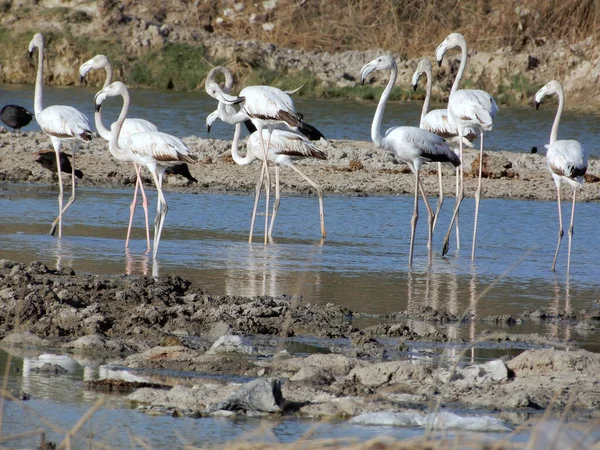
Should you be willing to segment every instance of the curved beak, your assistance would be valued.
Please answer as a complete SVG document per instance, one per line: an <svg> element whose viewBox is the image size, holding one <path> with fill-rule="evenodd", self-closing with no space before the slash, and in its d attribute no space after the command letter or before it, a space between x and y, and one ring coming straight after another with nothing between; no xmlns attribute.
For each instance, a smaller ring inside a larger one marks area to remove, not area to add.
<svg viewBox="0 0 600 450"><path fill-rule="evenodd" d="M363 66L361 70L361 83L363 86L367 78L375 69L375 65L371 62Z"/></svg>
<svg viewBox="0 0 600 450"><path fill-rule="evenodd" d="M231 105L238 104L244 101L246 97L241 97L230 95L220 91L217 91L215 94L216 99L226 104Z"/></svg>
<svg viewBox="0 0 600 450"><path fill-rule="evenodd" d="M441 68L442 61L447 49L445 42L444 40L437 48L436 51L436 60L439 68L440 66Z"/></svg>
<svg viewBox="0 0 600 450"><path fill-rule="evenodd" d="M541 102L535 101L534 102L536 110L538 110L540 105L541 105Z"/></svg>
<svg viewBox="0 0 600 450"><path fill-rule="evenodd" d="M33 50L29 50L28 54L29 52L29 57L32 58L33 52Z"/></svg>

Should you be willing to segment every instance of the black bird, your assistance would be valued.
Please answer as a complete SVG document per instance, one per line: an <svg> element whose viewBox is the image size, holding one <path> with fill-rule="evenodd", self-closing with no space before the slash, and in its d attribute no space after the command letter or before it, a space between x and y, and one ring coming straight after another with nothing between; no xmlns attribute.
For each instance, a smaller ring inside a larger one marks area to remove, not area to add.
<svg viewBox="0 0 600 450"><path fill-rule="evenodd" d="M0 120L10 127L13 128L13 132L18 131L23 127L29 124L34 116L33 114L25 108L21 106L9 104L4 106L0 112Z"/></svg>
<svg viewBox="0 0 600 450"><path fill-rule="evenodd" d="M192 176L186 163L183 163L178 165L168 167L165 172L166 175L172 174L175 175L180 175L184 177L191 182L197 183L199 181Z"/></svg>
<svg viewBox="0 0 600 450"><path fill-rule="evenodd" d="M321 138L326 139L324 135L317 129L313 126L303 121L303 113L297 113L301 120L300 124L297 126L296 130L306 136L309 140L314 141L319 141ZM256 127L252 124L251 120L247 120L244 122L246 127L251 134L256 131Z"/></svg>
<svg viewBox="0 0 600 450"><path fill-rule="evenodd" d="M58 172L57 171L56 162L56 155L54 150L44 150L37 153L38 157L39 158L35 161L40 164L45 168L49 170L54 173ZM60 156L61 172L71 174L72 168L70 161L70 155L60 151ZM76 177L80 179L83 178L83 171L76 169L74 173Z"/></svg>

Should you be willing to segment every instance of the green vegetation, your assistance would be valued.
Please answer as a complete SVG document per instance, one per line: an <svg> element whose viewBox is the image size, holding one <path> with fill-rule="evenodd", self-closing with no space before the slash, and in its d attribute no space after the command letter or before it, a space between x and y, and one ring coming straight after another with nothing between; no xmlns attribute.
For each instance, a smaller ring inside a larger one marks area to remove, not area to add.
<svg viewBox="0 0 600 450"><path fill-rule="evenodd" d="M182 90L191 90L198 89L203 82L206 74L210 69L210 63L205 57L205 49L201 46L195 47L187 44L177 43L168 43L159 50L152 51L139 58L132 66L126 81L134 85Z"/></svg>

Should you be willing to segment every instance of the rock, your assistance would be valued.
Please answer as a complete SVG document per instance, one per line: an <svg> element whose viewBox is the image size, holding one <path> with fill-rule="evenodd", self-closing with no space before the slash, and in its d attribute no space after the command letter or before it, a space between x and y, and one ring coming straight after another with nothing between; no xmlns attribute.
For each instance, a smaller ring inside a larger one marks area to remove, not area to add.
<svg viewBox="0 0 600 450"><path fill-rule="evenodd" d="M418 411L409 411L403 412L379 412L365 413L355 417L350 420L350 424L414 427L425 427L438 430L451 429L485 432L507 432L512 431L501 420L488 416L466 417L447 412L441 412L426 414L425 415Z"/></svg>
<svg viewBox="0 0 600 450"><path fill-rule="evenodd" d="M414 363L407 361L393 361L369 365L365 367L359 367L352 370L349 374L347 378L368 387L376 388L385 385L409 381L416 382L424 380L431 376L431 370L423 365Z"/></svg>
<svg viewBox="0 0 600 450"><path fill-rule="evenodd" d="M517 377L533 374L537 375L548 374L555 374L558 372L572 372L594 376L600 373L600 354L592 353L585 350L570 351L568 352L551 349L546 349L542 350L529 350L522 353L508 362L507 365L510 370L514 371Z"/></svg>
<svg viewBox="0 0 600 450"><path fill-rule="evenodd" d="M124 345L98 334L94 334L92 335L84 336L74 341L64 344L63 348L69 349L80 352L93 353L121 353L131 350L126 346Z"/></svg>
<svg viewBox="0 0 600 450"><path fill-rule="evenodd" d="M310 385L315 386L319 386L328 385L332 383L335 379L333 375L327 371L323 369L318 367L309 366L303 368L290 378L290 381L295 382L299 382Z"/></svg>
<svg viewBox="0 0 600 450"><path fill-rule="evenodd" d="M249 341L243 339L239 336L235 335L226 335L220 337L212 346L207 352L207 354L228 353L234 353L251 354L255 352Z"/></svg>
<svg viewBox="0 0 600 450"><path fill-rule="evenodd" d="M237 411L255 411L272 413L281 411L281 404L283 400L281 392L281 385L278 379L262 379L257 379L245 384L226 399L207 409L209 413L220 410Z"/></svg>
<svg viewBox="0 0 600 450"><path fill-rule="evenodd" d="M507 380L509 375L507 367L502 360L494 360L486 363L468 366L464 368L455 367L454 371L449 370L439 372L440 381L444 383L457 380L468 385L477 385L479 386L483 384L496 383Z"/></svg>
<svg viewBox="0 0 600 450"><path fill-rule="evenodd" d="M505 177L508 175L507 171L512 168L512 163L504 156L496 154L484 153L483 157L482 178L496 178L494 179ZM471 166L471 173L473 177L478 177L479 171L479 156L477 156Z"/></svg>
<svg viewBox="0 0 600 450"><path fill-rule="evenodd" d="M49 346L51 342L46 339L41 338L34 334L30 332L12 332L5 337L1 342L5 345L24 346Z"/></svg>
<svg viewBox="0 0 600 450"><path fill-rule="evenodd" d="M45 375L61 375L69 372L60 365L51 363L45 363L39 367L32 367L30 372Z"/></svg>

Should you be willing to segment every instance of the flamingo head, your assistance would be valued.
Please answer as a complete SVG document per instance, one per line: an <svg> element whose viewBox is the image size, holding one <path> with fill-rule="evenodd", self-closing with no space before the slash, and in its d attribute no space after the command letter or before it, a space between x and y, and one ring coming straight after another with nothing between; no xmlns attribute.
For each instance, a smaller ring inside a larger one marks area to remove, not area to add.
<svg viewBox="0 0 600 450"><path fill-rule="evenodd" d="M105 68L109 63L108 58L104 55L99 54L95 56L91 59L82 64L79 69L80 78L80 82L82 82L86 75L90 70L95 70Z"/></svg>
<svg viewBox="0 0 600 450"><path fill-rule="evenodd" d="M465 39L463 35L459 33L452 33L447 36L441 44L437 47L436 52L436 58L438 65L438 67L441 66L442 61L445 54L448 50L456 47L460 47L466 49L466 43Z"/></svg>
<svg viewBox="0 0 600 450"><path fill-rule="evenodd" d="M210 70L206 78L205 83L205 89L208 95L218 100L219 93L223 93L228 94L232 88L234 82L232 72L227 68L223 66L217 66ZM223 88L214 80L218 74L224 75L225 79L225 83Z"/></svg>
<svg viewBox="0 0 600 450"><path fill-rule="evenodd" d="M100 111L103 101L107 98L127 94L128 90L125 84L119 81L115 81L97 93L95 97L95 108L96 112Z"/></svg>
<svg viewBox="0 0 600 450"><path fill-rule="evenodd" d="M28 50L29 52L30 57L32 57L33 52L35 48L43 48L44 46L44 38L42 34L38 33L36 33L33 37L29 44Z"/></svg>
<svg viewBox="0 0 600 450"><path fill-rule="evenodd" d="M210 130L214 122L219 118L219 114L218 110L215 110L206 117L206 129L207 133L210 133Z"/></svg>
<svg viewBox="0 0 600 450"><path fill-rule="evenodd" d="M389 70L398 68L395 61L391 56L386 55L382 55L366 64L362 67L361 72L361 84L364 84L368 76L374 71Z"/></svg>
<svg viewBox="0 0 600 450"><path fill-rule="evenodd" d="M542 102L544 97L548 95L557 94L563 91L562 85L557 80L552 80L544 86L535 94L535 98L534 103L537 110Z"/></svg>
<svg viewBox="0 0 600 450"><path fill-rule="evenodd" d="M415 72L412 78L412 85L415 92L418 87L418 83L421 75L426 74L431 79L432 68L431 63L428 58L422 58L419 63Z"/></svg>

